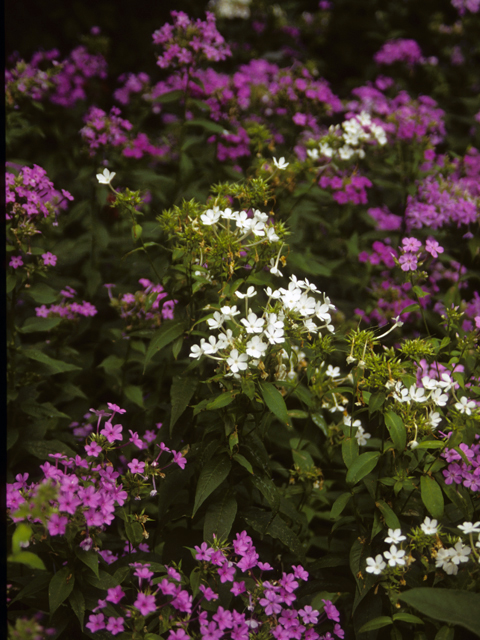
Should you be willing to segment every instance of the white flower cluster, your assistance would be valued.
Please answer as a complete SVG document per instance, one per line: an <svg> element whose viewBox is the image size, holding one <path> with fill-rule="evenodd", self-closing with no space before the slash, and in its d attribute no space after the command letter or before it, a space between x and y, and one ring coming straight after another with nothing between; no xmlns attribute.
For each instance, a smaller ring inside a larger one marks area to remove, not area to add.
<svg viewBox="0 0 480 640"><path fill-rule="evenodd" d="M268 286L265 290L268 300L262 315L255 314L249 306L249 300L257 295L255 288L251 285L245 293L238 291L234 294L240 299L245 301L245 312L242 318L237 306L223 306L207 319L208 329L221 332L216 336L212 335L206 340L202 338L199 345L192 345L190 357L199 358L204 355L215 360L226 362L230 375L237 377L250 366L256 368L266 355L269 345L278 345L285 342L285 332L290 329L295 337L304 334L314 334L323 329L333 332L334 328L332 324L330 311L335 308L328 297L322 294L322 301L308 294L317 291L316 286L307 280L301 281L292 276L288 288L273 290ZM225 327L227 322L231 323L232 328Z"/></svg>
<svg viewBox="0 0 480 640"><path fill-rule="evenodd" d="M359 446L364 446L367 444L367 440L371 438L371 434L365 431L361 424L360 420L354 420L352 424L351 416L346 416L343 421L346 426L356 429L354 435L356 439Z"/></svg>
<svg viewBox="0 0 480 640"><path fill-rule="evenodd" d="M200 217L201 222L207 226L216 225L221 220L226 220L228 225L231 219L236 223L236 234L242 242L250 233L259 238L259 242L266 240L269 242L278 242L279 238L275 231L274 224L267 225L268 215L258 210L253 210L253 216L250 217L246 211L233 211L228 207L224 211L220 210L218 206L214 207L205 211ZM224 227L220 222L220 226Z"/></svg>
<svg viewBox="0 0 480 640"><path fill-rule="evenodd" d="M365 158L365 152L362 146L365 143L377 142L381 147L387 143L387 139L385 131L381 126L373 122L370 115L363 110L359 115L343 122L342 125L332 125L329 129L329 134L338 134L343 129L338 139L338 143L342 146L332 146L327 141L319 143L319 148L308 149L307 154L311 159L316 160L320 157L332 158L336 157L342 160L350 160L355 154L360 158Z"/></svg>
<svg viewBox="0 0 480 640"><path fill-rule="evenodd" d="M396 545L407 538L402 534L401 529L388 529L388 535L384 541L391 544L390 550L384 552L383 556L379 553L375 558L371 557L366 559L366 571L379 576L385 569L387 565L384 558L388 561L388 565L392 567L406 565L405 550L397 550ZM457 575L459 563L468 562L472 549L468 545L464 545L462 541L458 540L452 548L448 548L441 547L437 552L435 558L435 566L442 569L449 575ZM479 541L474 545L480 549L480 521L475 523L465 522L457 527L464 533L464 535L474 534L479 534ZM438 532L438 524L437 520L426 517L420 527L425 535L436 535Z"/></svg>
<svg viewBox="0 0 480 640"><path fill-rule="evenodd" d="M209 9L212 9L219 18L226 18L231 19L235 18L248 19L250 16L250 8L251 0L210 0L208 5Z"/></svg>

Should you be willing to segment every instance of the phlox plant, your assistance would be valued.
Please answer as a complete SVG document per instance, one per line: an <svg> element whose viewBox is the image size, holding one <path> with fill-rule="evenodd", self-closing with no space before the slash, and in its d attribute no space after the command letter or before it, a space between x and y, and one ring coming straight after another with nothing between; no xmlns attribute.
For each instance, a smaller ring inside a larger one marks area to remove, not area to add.
<svg viewBox="0 0 480 640"><path fill-rule="evenodd" d="M365 46L353 49L354 3L212 1L194 5L186 0L163 19L152 9L151 41L134 44L150 50L151 66L126 66L99 8L99 23L67 52L57 48L10 56L6 73L7 147L6 180L7 447L8 599L10 639L118 638L122 640L376 639L465 640L480 631L480 293L479 289L480 133L475 29L480 15L478 2L442 1L437 8L368 2L354 27Z"/></svg>

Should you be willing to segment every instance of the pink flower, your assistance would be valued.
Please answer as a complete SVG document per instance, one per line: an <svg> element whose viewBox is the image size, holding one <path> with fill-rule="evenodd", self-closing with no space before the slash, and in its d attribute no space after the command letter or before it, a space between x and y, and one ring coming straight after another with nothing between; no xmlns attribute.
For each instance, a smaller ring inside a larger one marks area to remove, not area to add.
<svg viewBox="0 0 480 640"><path fill-rule="evenodd" d="M425 247L426 251L432 255L432 257L437 258L439 253L443 253L444 251L443 247L441 247L437 241L431 238L430 238L426 240L426 245Z"/></svg>
<svg viewBox="0 0 480 640"><path fill-rule="evenodd" d="M101 446L99 446L97 442L93 442L90 444L85 445L85 451L88 453L86 454L94 457L97 457L102 450Z"/></svg>
<svg viewBox="0 0 480 640"><path fill-rule="evenodd" d="M143 616L147 615L152 612L156 610L156 606L155 599L154 595L150 595L140 592L137 597L136 601L134 602L134 606L138 609Z"/></svg>
<svg viewBox="0 0 480 640"><path fill-rule="evenodd" d="M124 617L109 617L108 622L105 628L114 636L124 631Z"/></svg>
<svg viewBox="0 0 480 640"><path fill-rule="evenodd" d="M57 256L56 256L50 252L46 252L48 253L42 254L43 261L45 266L52 265L50 266L55 266L57 261Z"/></svg>
<svg viewBox="0 0 480 640"><path fill-rule="evenodd" d="M68 517L64 516L54 513L51 517L48 523L47 527L50 535L64 535L65 533L66 526L68 522Z"/></svg>
<svg viewBox="0 0 480 640"><path fill-rule="evenodd" d="M12 256L11 260L10 261L9 266L14 267L12 268L16 269L24 264L21 256Z"/></svg>
<svg viewBox="0 0 480 640"><path fill-rule="evenodd" d="M127 465L132 473L136 474L137 473L144 473L145 463L140 461L137 459L133 459L132 462Z"/></svg>
<svg viewBox="0 0 480 640"><path fill-rule="evenodd" d="M105 629L104 614L100 613L96 615L95 614L89 615L89 622L85 626L93 633L100 630Z"/></svg>
<svg viewBox="0 0 480 640"><path fill-rule="evenodd" d="M121 433L123 429L122 425L118 424L114 426L110 422L106 422L104 428L100 431L101 435L105 436L108 442L112 443L116 440L123 440Z"/></svg>
<svg viewBox="0 0 480 640"><path fill-rule="evenodd" d="M120 585L116 586L118 587L113 588L109 588L107 592L106 600L111 602L117 605L120 601L125 595L125 594Z"/></svg>

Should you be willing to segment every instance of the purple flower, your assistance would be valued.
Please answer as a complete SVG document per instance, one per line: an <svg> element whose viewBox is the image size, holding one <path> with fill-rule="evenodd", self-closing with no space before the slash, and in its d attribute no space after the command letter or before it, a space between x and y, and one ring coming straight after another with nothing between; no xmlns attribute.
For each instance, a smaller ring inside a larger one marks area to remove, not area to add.
<svg viewBox="0 0 480 640"><path fill-rule="evenodd" d="M428 238L426 242L426 246L425 247L426 251L432 255L432 257L437 258L439 253L443 253L444 251L443 247L441 247L437 241L432 238Z"/></svg>
<svg viewBox="0 0 480 640"><path fill-rule="evenodd" d="M66 526L68 522L68 517L59 515L58 513L53 513L47 525L48 530L50 535L64 535L65 533Z"/></svg>
<svg viewBox="0 0 480 640"><path fill-rule="evenodd" d="M236 596L240 595L246 591L245 582L243 581L239 581L241 582L233 582L233 587L229 590Z"/></svg>
<svg viewBox="0 0 480 640"><path fill-rule="evenodd" d="M138 460L138 459L135 458L127 465L131 472L135 474L138 473L143 473L145 468L145 463Z"/></svg>
<svg viewBox="0 0 480 640"><path fill-rule="evenodd" d="M46 266L51 265L51 266L55 266L57 261L57 257L53 254L49 252L46 253L41 255L43 259L45 267Z"/></svg>
<svg viewBox="0 0 480 640"><path fill-rule="evenodd" d="M14 267L12 268L16 269L24 264L21 256L12 256L10 262L9 261L9 266Z"/></svg>
<svg viewBox="0 0 480 640"><path fill-rule="evenodd" d="M107 592L106 600L111 602L117 605L124 596L125 598L125 594L120 585L119 585L113 588L109 588Z"/></svg>
<svg viewBox="0 0 480 640"><path fill-rule="evenodd" d="M333 605L331 601L326 600L322 599L322 601L324 604L324 610L326 614L328 619L338 622L340 621L340 617L339 612L335 606Z"/></svg>
<svg viewBox="0 0 480 640"><path fill-rule="evenodd" d="M124 617L109 617L108 622L105 628L114 636L124 631Z"/></svg>
<svg viewBox="0 0 480 640"><path fill-rule="evenodd" d="M102 447L97 443L96 442L92 442L92 443L85 445L85 450L87 453L87 455L94 457L98 457L99 453L102 451Z"/></svg>
<svg viewBox="0 0 480 640"><path fill-rule="evenodd" d="M403 238L402 243L402 250L405 252L417 252L422 246L421 242L416 239L416 238L411 237L409 238Z"/></svg>
<svg viewBox="0 0 480 640"><path fill-rule="evenodd" d="M302 617L303 622L306 624L317 624L319 612L311 607L310 605L306 605L304 608L299 610L299 613Z"/></svg>
<svg viewBox="0 0 480 640"><path fill-rule="evenodd" d="M96 632L105 628L104 614L101 613L97 614L93 614L89 616L89 622L85 626L90 629L92 633Z"/></svg>
<svg viewBox="0 0 480 640"><path fill-rule="evenodd" d="M156 610L156 604L154 595L151 595L140 592L135 600L134 605L140 612L144 616Z"/></svg>
<svg viewBox="0 0 480 640"><path fill-rule="evenodd" d="M399 262L403 271L414 271L417 267L417 256L412 253L407 253L399 257Z"/></svg>
<svg viewBox="0 0 480 640"><path fill-rule="evenodd" d="M197 552L196 556L196 560L200 560L209 561L214 551L212 548L210 548L206 542L203 542L199 548L199 546L195 546L194 548Z"/></svg>
<svg viewBox="0 0 480 640"><path fill-rule="evenodd" d="M121 434L123 427L122 425L118 424L114 426L110 422L106 422L104 428L99 433L104 436L108 441L108 442L112 443L116 440L122 440L123 438Z"/></svg>

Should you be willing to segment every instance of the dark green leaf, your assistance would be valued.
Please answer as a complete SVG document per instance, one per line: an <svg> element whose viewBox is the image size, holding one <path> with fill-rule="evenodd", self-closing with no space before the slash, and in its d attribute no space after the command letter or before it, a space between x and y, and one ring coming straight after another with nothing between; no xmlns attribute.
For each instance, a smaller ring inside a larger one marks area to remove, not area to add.
<svg viewBox="0 0 480 640"><path fill-rule="evenodd" d="M28 440L22 443L23 449L35 456L43 460L47 459L50 453L63 453L70 457L75 457L75 452L67 445L58 440Z"/></svg>
<svg viewBox="0 0 480 640"><path fill-rule="evenodd" d="M383 406L385 399L385 392L380 391L371 395L368 405L369 407L369 415L371 415L375 412L379 410Z"/></svg>
<svg viewBox="0 0 480 640"><path fill-rule="evenodd" d="M127 538L132 545L136 548L144 539L142 526L137 522L125 522L125 530Z"/></svg>
<svg viewBox="0 0 480 640"><path fill-rule="evenodd" d="M291 422L288 416L287 408L283 397L279 390L271 383L262 382L260 386L263 398L268 408L280 421L285 423L287 426L291 426Z"/></svg>
<svg viewBox="0 0 480 640"><path fill-rule="evenodd" d="M442 490L434 478L425 475L421 477L420 483L421 485L421 497L424 504L431 516L437 519L442 517L444 509L444 500Z"/></svg>
<svg viewBox="0 0 480 640"><path fill-rule="evenodd" d="M389 505L383 500L379 500L376 505L381 512L383 516L388 527L394 529L401 529L400 523L395 513Z"/></svg>
<svg viewBox="0 0 480 640"><path fill-rule="evenodd" d="M104 571L100 570L98 578L88 573L83 576L86 581L91 585L97 588L104 590L118 586L118 582L115 577Z"/></svg>
<svg viewBox="0 0 480 640"><path fill-rule="evenodd" d="M203 532L204 540L212 542L214 533L218 540L226 540L232 527L237 511L237 503L234 497L225 492L221 498L216 502L210 505L206 512Z"/></svg>
<svg viewBox="0 0 480 640"><path fill-rule="evenodd" d="M209 460L203 468L200 475L197 485L193 513L194 516L198 509L208 496L223 482L230 472L231 466L231 462L227 455L222 454Z"/></svg>
<svg viewBox="0 0 480 640"><path fill-rule="evenodd" d="M435 640L454 640L455 635L455 631L453 627L445 626L443 626L438 632L435 637Z"/></svg>
<svg viewBox="0 0 480 640"><path fill-rule="evenodd" d="M182 322L174 320L168 320L155 333L148 347L147 352L145 357L144 372L151 359L155 354L181 335L183 334L184 329L184 325Z"/></svg>
<svg viewBox="0 0 480 640"><path fill-rule="evenodd" d="M171 403L170 436L172 433L173 427L179 418L183 413L187 407L198 385L198 379L191 376L175 376L172 381L171 389L170 391Z"/></svg>
<svg viewBox="0 0 480 640"><path fill-rule="evenodd" d="M352 464L347 473L346 480L348 484L356 484L373 470L377 463L380 453L378 452L367 452L360 455Z"/></svg>
<svg viewBox="0 0 480 640"><path fill-rule="evenodd" d="M370 621L365 624L359 629L359 633L363 633L369 631L370 631L394 624L392 618L387 616L380 616Z"/></svg>
<svg viewBox="0 0 480 640"><path fill-rule="evenodd" d="M28 289L26 291L33 299L36 303L43 304L49 304L53 303L57 300L58 294L54 289L43 283L39 283L32 286Z"/></svg>
<svg viewBox="0 0 480 640"><path fill-rule="evenodd" d="M50 615L52 615L61 604L68 598L72 591L75 583L75 578L70 568L68 567L62 567L52 578L49 585L48 593L49 599Z"/></svg>
<svg viewBox="0 0 480 640"><path fill-rule="evenodd" d="M202 119L195 119L186 121L186 125L194 126L198 126L203 128L208 131L221 134L224 132L225 128L211 121Z"/></svg>
<svg viewBox="0 0 480 640"><path fill-rule="evenodd" d="M144 408L142 387L135 385L127 385L124 390L125 395L127 399L128 399L139 407Z"/></svg>
<svg viewBox="0 0 480 640"><path fill-rule="evenodd" d="M180 100L184 96L184 92L181 90L174 90L160 95L155 98L155 101L163 104Z"/></svg>
<svg viewBox="0 0 480 640"><path fill-rule="evenodd" d="M459 625L478 635L480 628L480 594L461 590L442 588L420 587L401 593L399 598L413 608L436 621L446 622L453 625Z"/></svg>
<svg viewBox="0 0 480 640"><path fill-rule="evenodd" d="M27 358L40 362L48 367L52 375L55 374L71 371L77 371L81 369L80 367L58 360L52 358L39 350L31 348L32 349L24 349L22 353Z"/></svg>
<svg viewBox="0 0 480 640"><path fill-rule="evenodd" d="M99 577L99 557L98 553L92 550L88 551L83 550L79 547L75 547L75 555L88 567L92 570L97 577Z"/></svg>
<svg viewBox="0 0 480 640"><path fill-rule="evenodd" d="M393 616L393 620L396 621L398 620L401 621L414 624L424 624L424 621L418 617L409 613L401 612L402 613L394 614Z"/></svg>
<svg viewBox="0 0 480 640"><path fill-rule="evenodd" d="M243 455L239 454L235 454L233 457L234 461L235 460L242 466L251 474L254 475L254 473L253 468L251 464Z"/></svg>
<svg viewBox="0 0 480 640"><path fill-rule="evenodd" d="M23 325L20 330L23 333L29 333L36 332L49 331L60 324L62 322L62 318L56 317L48 318L36 317L32 317L27 319Z"/></svg>
<svg viewBox="0 0 480 640"><path fill-rule="evenodd" d="M352 466L353 462L358 458L359 452L358 440L354 437L345 437L342 442L342 456L345 464L348 470Z"/></svg>
<svg viewBox="0 0 480 640"><path fill-rule="evenodd" d="M74 589L69 597L69 602L72 608L80 623L81 630L83 631L83 627L85 611L85 599L83 593L78 589Z"/></svg>
<svg viewBox="0 0 480 640"><path fill-rule="evenodd" d="M400 452L404 451L406 444L406 430L402 418L392 411L388 411L385 415L385 423L394 444L395 449Z"/></svg>
<svg viewBox="0 0 480 640"><path fill-rule="evenodd" d="M217 398L210 402L206 406L206 410L214 410L222 408L232 403L234 399L234 395L230 392L225 392L215 397Z"/></svg>
<svg viewBox="0 0 480 640"><path fill-rule="evenodd" d="M342 494L337 498L332 506L330 514L331 518L335 519L340 516L352 496L351 492L347 492Z"/></svg>

